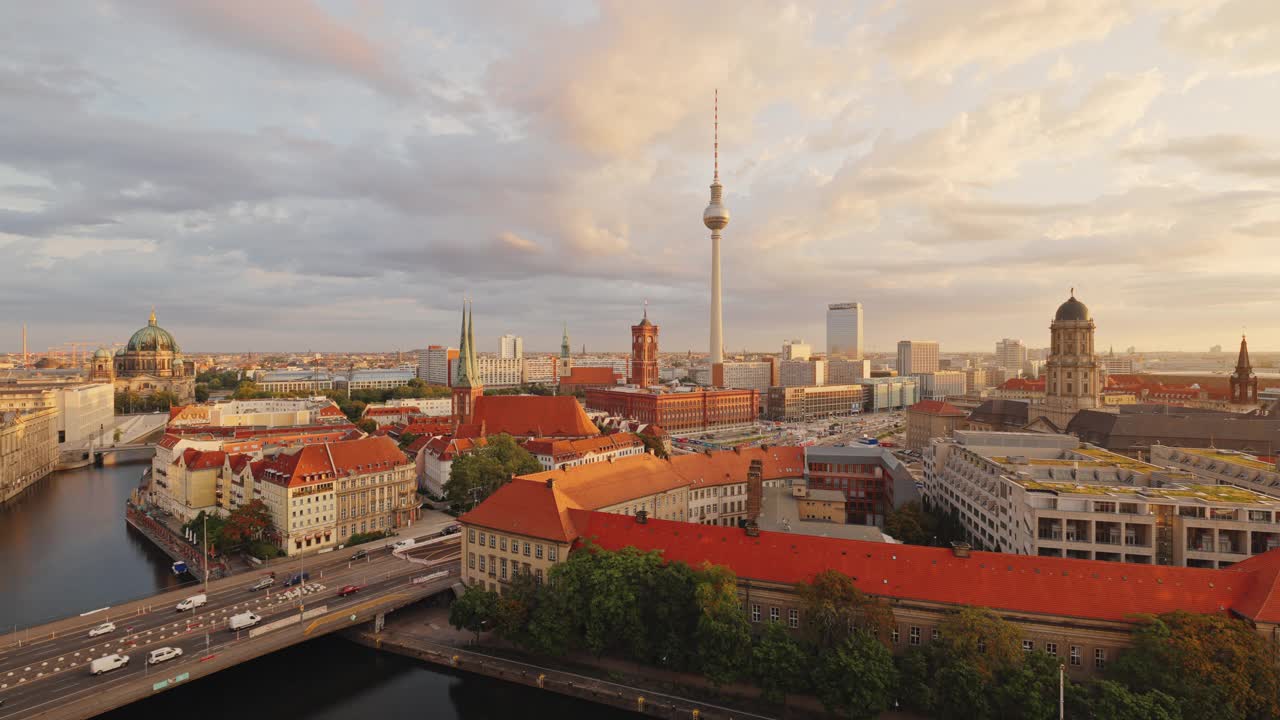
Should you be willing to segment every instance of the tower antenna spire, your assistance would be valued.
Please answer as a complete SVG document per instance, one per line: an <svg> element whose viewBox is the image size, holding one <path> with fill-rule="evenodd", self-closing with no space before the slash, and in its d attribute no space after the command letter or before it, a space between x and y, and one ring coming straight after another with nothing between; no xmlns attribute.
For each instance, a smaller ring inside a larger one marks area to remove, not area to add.
<svg viewBox="0 0 1280 720"><path fill-rule="evenodd" d="M718 183L718 91L717 87L714 92L713 113L714 137L713 145L714 179Z"/></svg>

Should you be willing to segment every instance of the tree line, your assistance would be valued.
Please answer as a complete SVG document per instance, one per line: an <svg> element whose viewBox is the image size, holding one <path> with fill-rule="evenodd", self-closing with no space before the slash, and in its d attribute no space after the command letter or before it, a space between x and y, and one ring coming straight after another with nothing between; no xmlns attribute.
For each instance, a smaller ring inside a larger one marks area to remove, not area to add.
<svg viewBox="0 0 1280 720"><path fill-rule="evenodd" d="M708 564L695 568L632 548L607 552L588 544L551 569L545 581L525 573L515 574L500 595L475 585L453 604L449 623L477 633L488 630L530 653L554 657L582 651L672 670L699 673L717 687L740 681L758 686L765 701L781 708L789 695L812 695L830 712L846 718L871 718L894 706L944 720L1051 720L1058 717L1059 665L1067 660L1041 650L1025 651L1018 627L986 608L963 608L942 618L934 638L895 638L893 610L883 601L860 592L849 577L830 570L796 586L801 623L788 617L749 617L739 599L737 579L729 569ZM1130 647L1105 666L1097 680L1063 682L1067 717L1095 720L1257 720L1280 717L1280 675L1275 662L1277 643L1256 633L1247 622L1226 616L1175 613L1137 618ZM896 657L889 651L897 642L910 647Z"/></svg>

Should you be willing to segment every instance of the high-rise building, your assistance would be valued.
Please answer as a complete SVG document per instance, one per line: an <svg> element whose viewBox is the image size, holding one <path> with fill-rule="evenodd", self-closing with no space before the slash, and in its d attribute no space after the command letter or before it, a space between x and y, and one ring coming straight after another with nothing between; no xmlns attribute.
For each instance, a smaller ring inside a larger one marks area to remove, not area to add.
<svg viewBox="0 0 1280 720"><path fill-rule="evenodd" d="M920 381L920 394L922 398L934 400L943 400L949 397L957 396L965 394L967 386L966 376L963 371L951 370L942 370L931 373L912 373Z"/></svg>
<svg viewBox="0 0 1280 720"><path fill-rule="evenodd" d="M499 349L499 359L521 359L523 356L523 342L521 337L509 334L505 334L500 338Z"/></svg>
<svg viewBox="0 0 1280 720"><path fill-rule="evenodd" d="M863 379L871 377L870 361L865 359L857 360L839 358L835 359L828 358L826 362L827 383L834 385L851 384Z"/></svg>
<svg viewBox="0 0 1280 720"><path fill-rule="evenodd" d="M767 394L768 389L779 384L778 362L774 358L764 361L732 361L712 366L711 384L718 388L753 389L759 391L762 395Z"/></svg>
<svg viewBox="0 0 1280 720"><path fill-rule="evenodd" d="M995 354L995 363L997 367L1015 370L1021 372L1027 360L1027 348L1020 339L1005 338L996 343Z"/></svg>
<svg viewBox="0 0 1280 720"><path fill-rule="evenodd" d="M1096 327L1086 306L1075 298L1073 293L1058 309L1051 325L1051 345L1050 354L1045 364L1046 377L1045 398L1041 408L1032 408L1032 415L1042 416L1064 429L1079 410L1102 407L1101 394L1102 386L1099 362L1094 349L1094 334Z"/></svg>
<svg viewBox="0 0 1280 720"><path fill-rule="evenodd" d="M718 168L718 92L717 90L714 109L714 169L710 203L704 212L704 224L711 232L712 253L711 264L710 354L710 364L723 363L723 346L721 299L720 244L722 230L729 223L730 213L722 203L722 186L719 181Z"/></svg>
<svg viewBox="0 0 1280 720"><path fill-rule="evenodd" d="M825 360L785 360L779 363L779 385L785 387L797 387L820 386L825 384L827 375Z"/></svg>
<svg viewBox="0 0 1280 720"><path fill-rule="evenodd" d="M903 340L898 342L897 351L897 369L900 376L914 375L937 372L939 368L939 344L935 341Z"/></svg>
<svg viewBox="0 0 1280 720"><path fill-rule="evenodd" d="M812 348L810 344L798 339L785 341L782 347L781 360L808 360L812 353Z"/></svg>
<svg viewBox="0 0 1280 720"><path fill-rule="evenodd" d="M827 315L827 360L839 358L857 360L863 358L863 311L861 303L855 302L829 304Z"/></svg>
<svg viewBox="0 0 1280 720"><path fill-rule="evenodd" d="M631 328L632 340L630 383L642 388L659 385L658 350L659 327L651 322L647 316L647 302L642 321Z"/></svg>
<svg viewBox="0 0 1280 720"><path fill-rule="evenodd" d="M437 345L433 345L419 353L418 377L431 384L448 387L452 385L453 374L455 363L459 356L458 349Z"/></svg>

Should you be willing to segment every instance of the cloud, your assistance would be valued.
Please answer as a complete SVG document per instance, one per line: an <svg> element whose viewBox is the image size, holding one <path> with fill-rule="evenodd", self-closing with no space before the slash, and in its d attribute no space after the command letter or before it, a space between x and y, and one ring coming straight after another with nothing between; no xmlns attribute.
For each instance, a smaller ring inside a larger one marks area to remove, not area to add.
<svg viewBox="0 0 1280 720"><path fill-rule="evenodd" d="M498 235L497 240L500 247L510 250L527 253L536 253L541 251L540 246L535 242L526 238L509 231L504 231Z"/></svg>
<svg viewBox="0 0 1280 720"><path fill-rule="evenodd" d="M1269 74L1280 70L1280 8L1269 0L1205 0L1201 2L1189 3L1187 8L1166 25L1164 36L1174 46L1220 61L1242 72L1253 74Z"/></svg>
<svg viewBox="0 0 1280 720"><path fill-rule="evenodd" d="M1138 161L1149 162L1170 158L1187 161L1212 172L1254 178L1280 178L1280 146L1253 136L1237 134L1219 134L1215 135L1192 136L1169 139L1162 142L1146 143L1126 148L1124 156Z"/></svg>

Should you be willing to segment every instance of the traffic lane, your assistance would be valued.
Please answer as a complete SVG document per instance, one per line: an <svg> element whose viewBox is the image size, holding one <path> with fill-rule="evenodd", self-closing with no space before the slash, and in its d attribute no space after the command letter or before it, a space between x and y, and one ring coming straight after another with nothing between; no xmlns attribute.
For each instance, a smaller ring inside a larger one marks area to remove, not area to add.
<svg viewBox="0 0 1280 720"><path fill-rule="evenodd" d="M61 664L48 674L41 673L29 683L24 679L12 693L0 689L0 698L6 699L6 707L19 707L65 691L110 676L125 678L151 673L144 660L152 649L169 646L182 648L183 656L154 667L176 666L205 659L206 649L249 640L246 630L236 631L223 624L227 620L216 618L188 628L167 628L173 632L160 634L148 639L149 634L129 638L118 647L104 648L101 654L68 656L65 667ZM307 606L328 608L330 614L340 611L344 613L363 607L376 607L387 595L412 587L412 577L423 574L412 570L437 569L417 567L387 571L382 579L375 579L360 591L344 598L338 596L339 588L327 588L323 591L302 597L302 603L295 600L282 600L257 613L261 619L257 625L264 625L300 612ZM92 659L112 654L129 655L129 664L99 676L90 675L88 670ZM457 569L448 568L456 573L461 567L456 558L451 558L441 565L459 565Z"/></svg>
<svg viewBox="0 0 1280 720"><path fill-rule="evenodd" d="M209 603L195 610L184 614L168 608L153 609L150 613L115 620L117 631L93 638L87 637L87 632L66 635L25 648L21 652L0 655L0 684L15 667L26 667L50 662L51 658L68 654L105 652L108 647L117 646L131 636L152 633L177 625L201 624L203 618L211 614L225 614L227 609L250 605L258 607L269 604L282 593L283 587L272 593L250 593L241 586L210 593ZM403 565L404 561L388 555L367 564L358 564L349 568L339 564L336 572L325 571L324 585L333 582L344 583L353 577L377 574ZM313 576L312 583L320 579Z"/></svg>

